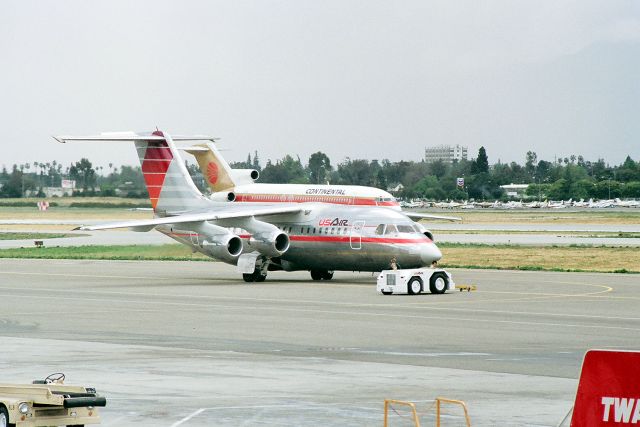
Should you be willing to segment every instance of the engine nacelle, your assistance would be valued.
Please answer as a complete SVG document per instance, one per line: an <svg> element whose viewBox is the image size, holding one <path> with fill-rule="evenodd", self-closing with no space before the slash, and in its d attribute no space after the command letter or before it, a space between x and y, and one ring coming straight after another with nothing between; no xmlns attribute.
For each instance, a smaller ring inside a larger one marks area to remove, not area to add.
<svg viewBox="0 0 640 427"><path fill-rule="evenodd" d="M235 201L236 197L235 193L232 191L222 191L220 192L212 193L209 197L210 200L218 202L231 202Z"/></svg>
<svg viewBox="0 0 640 427"><path fill-rule="evenodd" d="M243 244L241 238L224 228L205 222L200 222L194 227L199 234L198 239L199 245L205 253L217 259L228 262L234 262L242 252L243 248Z"/></svg>
<svg viewBox="0 0 640 427"><path fill-rule="evenodd" d="M231 169L231 175L232 179L236 186L238 185L251 184L256 181L259 177L259 172L254 169Z"/></svg>
<svg viewBox="0 0 640 427"><path fill-rule="evenodd" d="M289 236L272 224L263 221L259 221L252 217L235 219L230 222L227 221L229 226L242 228L248 231L251 235L248 243L250 248L268 257L277 257L282 255L289 249L290 243ZM220 220L220 224L225 224L225 220Z"/></svg>
<svg viewBox="0 0 640 427"><path fill-rule="evenodd" d="M267 257L276 257L280 256L287 251L290 245L290 241L287 233L281 232L271 233L253 234L249 240L249 246Z"/></svg>

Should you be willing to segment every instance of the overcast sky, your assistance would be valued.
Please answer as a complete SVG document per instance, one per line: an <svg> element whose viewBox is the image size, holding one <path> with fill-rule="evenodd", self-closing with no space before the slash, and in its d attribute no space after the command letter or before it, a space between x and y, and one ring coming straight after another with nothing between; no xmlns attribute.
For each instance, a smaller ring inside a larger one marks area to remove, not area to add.
<svg viewBox="0 0 640 427"><path fill-rule="evenodd" d="M640 1L426 1L155 1L50 1L4 0L0 5L0 119L2 135L0 164L58 160L67 163L86 156L96 164L138 164L132 144L57 144L50 134L92 134L108 131L161 129L176 134L208 134L222 138L220 145L229 160L243 160L256 149L263 162L296 153L304 162L315 151L326 152L334 164L346 158L420 160L427 145L466 144L472 158L483 145L492 164L498 160L524 162L525 151L534 150L542 159L581 154L588 159L604 158L611 163L621 163L627 155L640 160Z"/></svg>

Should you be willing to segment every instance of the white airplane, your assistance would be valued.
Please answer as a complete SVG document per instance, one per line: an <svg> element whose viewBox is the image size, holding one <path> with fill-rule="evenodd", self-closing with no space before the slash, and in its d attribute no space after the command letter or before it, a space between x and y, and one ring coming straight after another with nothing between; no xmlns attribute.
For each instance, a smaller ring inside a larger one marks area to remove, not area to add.
<svg viewBox="0 0 640 427"><path fill-rule="evenodd" d="M355 271L380 271L387 268L392 257L404 268L426 267L443 256L435 244L431 233L414 220L433 216L400 212L387 207L346 205L312 202L286 203L235 203L210 200L199 191L191 179L174 141L213 141L209 136L171 136L160 131L142 134L126 133L113 133L94 136L59 136L54 138L60 142L88 141L134 142L154 213L154 219L117 222L99 225L78 227L83 230L97 230L125 228L143 232L155 229L205 255L237 266L246 282L264 281L269 270L309 270L313 280L331 280L334 270Z"/></svg>
<svg viewBox="0 0 640 427"><path fill-rule="evenodd" d="M563 209L567 207L564 202L565 201L549 201L547 206L548 208L557 209Z"/></svg>
<svg viewBox="0 0 640 427"><path fill-rule="evenodd" d="M523 204L522 201L510 201L505 204L503 204L503 209L510 209L508 210L515 209L521 209L523 208Z"/></svg>
<svg viewBox="0 0 640 427"><path fill-rule="evenodd" d="M636 208L640 207L640 202L636 200L628 200L622 201L621 199L617 198L616 197L615 202L616 206L621 207L632 208Z"/></svg>
<svg viewBox="0 0 640 427"><path fill-rule="evenodd" d="M213 192L211 199L218 201L226 201L260 203L291 203L314 202L361 206L382 206L400 210L400 204L389 192L373 187L350 185L271 184L255 183L259 176L259 171L252 169L232 169L218 151L213 142L206 142L182 149L194 156L207 183Z"/></svg>
<svg viewBox="0 0 640 427"><path fill-rule="evenodd" d="M615 207L615 201L611 199L607 200L600 200L596 202L594 202L592 206L589 207L600 208L608 208Z"/></svg>
<svg viewBox="0 0 640 427"><path fill-rule="evenodd" d="M453 209L458 208L462 206L462 203L456 202L452 200L448 202L446 202L434 203L435 207L446 209Z"/></svg>
<svg viewBox="0 0 640 427"><path fill-rule="evenodd" d="M421 208L425 206L424 202L419 200L412 200L408 202L405 202L404 207L411 208Z"/></svg>
<svg viewBox="0 0 640 427"><path fill-rule="evenodd" d="M403 207L425 207L425 203L421 201L402 202L402 206L389 192L373 187L350 185L271 184L255 183L259 176L259 171L252 169L234 169L229 166L215 146L213 142L206 142L181 149L193 155L198 163L201 171L213 193L210 198L215 201L224 201L242 203L294 203L315 202L356 206L376 206L399 210ZM462 218L428 214L410 213L413 218L458 221Z"/></svg>

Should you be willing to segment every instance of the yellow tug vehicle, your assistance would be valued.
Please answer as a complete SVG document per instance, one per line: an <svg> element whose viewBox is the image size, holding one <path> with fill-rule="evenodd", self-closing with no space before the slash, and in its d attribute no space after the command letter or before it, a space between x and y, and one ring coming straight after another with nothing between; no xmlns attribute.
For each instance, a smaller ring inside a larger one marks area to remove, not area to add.
<svg viewBox="0 0 640 427"><path fill-rule="evenodd" d="M31 384L26 385L12 384L0 384L0 427L14 427L81 426L100 423L100 416L97 408L106 406L106 398L97 394L95 389L91 387L64 385L65 374L61 373L54 373L42 380L36 380Z"/></svg>

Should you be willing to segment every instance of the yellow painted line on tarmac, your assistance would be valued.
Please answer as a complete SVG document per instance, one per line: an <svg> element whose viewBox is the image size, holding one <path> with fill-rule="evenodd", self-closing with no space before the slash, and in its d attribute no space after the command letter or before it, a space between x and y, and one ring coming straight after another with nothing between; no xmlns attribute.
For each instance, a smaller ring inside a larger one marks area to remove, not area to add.
<svg viewBox="0 0 640 427"><path fill-rule="evenodd" d="M605 285L601 285L581 283L579 284L572 283L572 285L583 286L588 286L592 287L601 288L602 290L593 292L573 294L551 293L526 292L508 291L477 291L478 293L495 294L522 295L541 296L564 297L581 297L590 296L608 293L612 292L615 288Z"/></svg>
<svg viewBox="0 0 640 427"><path fill-rule="evenodd" d="M609 286L583 283L571 283L572 285L598 287L603 289L599 291L575 294L551 293L521 292L515 291L494 291L476 290L475 294L481 295L488 294L501 294L506 295L523 296L520 298L516 298L494 299L490 300L484 299L475 299L471 300L467 299L458 300L426 301L422 302L418 301L405 303L405 305L416 306L416 305L433 306L437 305L460 304L487 303L528 301L543 300L557 298L588 298L612 292L614 288Z"/></svg>
<svg viewBox="0 0 640 427"><path fill-rule="evenodd" d="M326 305L357 307L369 307L373 308L382 307L403 308L419 306L431 306L444 305L463 302L487 302L486 300L458 301L439 300L437 301L429 300L398 303L355 303L339 301L326 301L291 299L224 296L192 295L178 294L182 298L206 299L211 300L229 300L303 304ZM592 296L612 291L613 288L603 285L568 282L573 285L590 286L605 288L598 292L578 294L539 293L508 291L476 291L477 294L496 294L528 296L527 298L520 298L497 300L492 300L491 302L533 301L536 297L542 299ZM6 287L0 286L0 289L26 291L59 292L69 292L98 295L104 294L111 295L134 296L150 296L145 292L131 292L96 290L85 290L79 291L73 288L64 289L12 287ZM185 278L168 278L107 275L73 275L58 273L51 274L47 273L25 272L0 272L0 274L7 273L11 274L45 276L55 275L67 277L129 279L166 280L182 280ZM155 297L175 298L177 294L162 294L154 293ZM211 278L196 278L191 280L211 281ZM413 296L409 298L421 298L418 296ZM247 286L242 283L238 286Z"/></svg>
<svg viewBox="0 0 640 427"><path fill-rule="evenodd" d="M231 300L265 302L288 303L361 307L381 307L404 308L419 306L427 306L431 308L435 306L459 304L480 303L489 302L485 300L440 300L436 301L430 300L396 303L353 303L349 302L287 299L217 296L195 295L191 296L180 294L180 298L188 298L218 300ZM564 284L576 286L588 286L602 288L600 291L576 294L540 293L532 292L504 291L489 291L477 290L475 294L496 294L520 296L527 296L527 298L519 298L494 300L490 302L506 302L529 301L559 298L581 298L602 297L614 290L611 286L565 281L538 281L542 283ZM5 271L0 271L0 274L6 274L40 276L60 276L65 277L88 278L127 279L155 281L159 280L184 280L197 281L228 280L227 278L208 277L204 278L140 276L97 275L83 274L48 273ZM82 290L81 293L92 294L103 294L129 296L148 296L148 293L140 292L96 291ZM71 288L62 290L47 288L28 288L0 287L0 289L25 291L60 292L78 292L78 289ZM155 297L175 298L177 294L161 294L154 293ZM635 297L619 297L607 296L608 298L627 299L640 299ZM342 284L333 284L333 288ZM410 298L421 298L416 295Z"/></svg>

